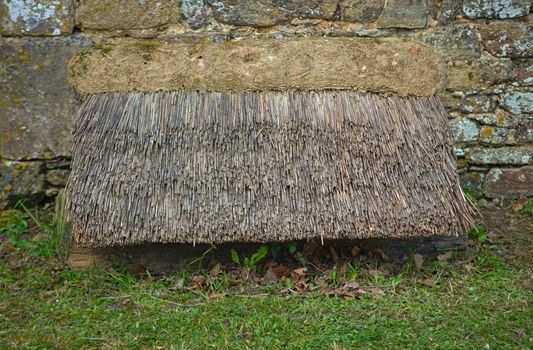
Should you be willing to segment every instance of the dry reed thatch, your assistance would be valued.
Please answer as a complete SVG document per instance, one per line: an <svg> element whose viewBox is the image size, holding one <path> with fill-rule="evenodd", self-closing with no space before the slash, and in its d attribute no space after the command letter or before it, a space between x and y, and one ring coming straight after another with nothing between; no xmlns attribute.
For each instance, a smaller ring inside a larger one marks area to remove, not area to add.
<svg viewBox="0 0 533 350"><path fill-rule="evenodd" d="M67 189L67 205L76 242L88 246L106 246L156 242L218 243L232 241L255 242L280 241L321 237L325 239L356 238L402 238L460 234L470 222L468 209L458 183L446 113L437 97L405 97L364 94L347 91L305 91L229 93L192 91L109 93L88 96L81 108L75 125L73 170Z"/></svg>

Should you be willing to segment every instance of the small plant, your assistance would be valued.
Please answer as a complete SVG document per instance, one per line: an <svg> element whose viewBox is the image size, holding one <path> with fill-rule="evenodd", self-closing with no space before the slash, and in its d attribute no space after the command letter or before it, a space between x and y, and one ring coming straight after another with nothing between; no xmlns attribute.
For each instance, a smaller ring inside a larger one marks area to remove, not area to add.
<svg viewBox="0 0 533 350"><path fill-rule="evenodd" d="M268 255L269 249L267 245L261 245L256 252L249 257L244 257L244 267L251 269L255 267L262 260ZM239 266L241 266L239 255L235 249L231 249L230 253L232 262Z"/></svg>
<svg viewBox="0 0 533 350"><path fill-rule="evenodd" d="M473 241L480 245L484 243L486 241L487 237L487 233L486 229L478 225L476 227L472 228L468 231L468 238Z"/></svg>

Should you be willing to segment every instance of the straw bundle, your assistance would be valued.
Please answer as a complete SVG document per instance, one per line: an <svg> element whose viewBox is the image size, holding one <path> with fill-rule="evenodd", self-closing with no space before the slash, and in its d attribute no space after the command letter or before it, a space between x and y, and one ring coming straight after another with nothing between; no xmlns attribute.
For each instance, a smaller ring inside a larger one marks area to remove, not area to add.
<svg viewBox="0 0 533 350"><path fill-rule="evenodd" d="M255 242L280 241L321 237L325 239L351 238L402 238L439 235L455 235L463 231L469 220L469 214L455 175L455 160L445 111L436 97L405 97L358 93L350 90L225 92L176 91L172 92L111 92L88 96L81 108L75 125L73 170L67 189L67 205L76 242L89 246L103 246L158 242L218 243L232 241Z"/></svg>

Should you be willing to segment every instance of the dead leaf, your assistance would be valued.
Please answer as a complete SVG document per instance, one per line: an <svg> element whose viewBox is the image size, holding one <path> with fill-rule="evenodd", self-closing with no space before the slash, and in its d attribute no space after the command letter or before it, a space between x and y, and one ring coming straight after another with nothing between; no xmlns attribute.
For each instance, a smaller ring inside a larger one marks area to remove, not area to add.
<svg viewBox="0 0 533 350"><path fill-rule="evenodd" d="M354 290L358 290L360 288L360 284L358 282L354 281L347 283L344 286L344 288L346 288Z"/></svg>
<svg viewBox="0 0 533 350"><path fill-rule="evenodd" d="M511 205L513 211L516 212L517 212L523 209L528 200L526 197L521 197Z"/></svg>
<svg viewBox="0 0 533 350"><path fill-rule="evenodd" d="M225 298L228 295L225 293L211 293L213 294L209 294L208 296L210 300L216 300Z"/></svg>
<svg viewBox="0 0 533 350"><path fill-rule="evenodd" d="M37 233L37 234L33 236L31 240L34 242L36 242L42 240L43 236L41 233Z"/></svg>
<svg viewBox="0 0 533 350"><path fill-rule="evenodd" d="M532 290L533 292L533 280L527 280L522 283L522 287L527 290Z"/></svg>
<svg viewBox="0 0 533 350"><path fill-rule="evenodd" d="M389 259L387 255L380 249L378 248L373 250L372 249L371 254L374 256L384 261L388 261Z"/></svg>
<svg viewBox="0 0 533 350"><path fill-rule="evenodd" d="M381 298L381 297L385 296L385 292L380 288L374 287L370 287L372 288L367 288L366 291L370 293L375 297L377 298Z"/></svg>
<svg viewBox="0 0 533 350"><path fill-rule="evenodd" d="M352 247L350 251L352 257L355 257L359 255L361 251L361 248L358 246L356 245Z"/></svg>
<svg viewBox="0 0 533 350"><path fill-rule="evenodd" d="M334 263L337 263L339 261L339 257L335 248L331 245L330 244L329 248L331 256L332 259Z"/></svg>
<svg viewBox="0 0 533 350"><path fill-rule="evenodd" d="M420 270L424 262L424 258L420 253L419 255L418 253L413 256L413 260L418 270Z"/></svg>
<svg viewBox="0 0 533 350"><path fill-rule="evenodd" d="M337 264L337 271L339 276L344 277L346 276L347 271L347 267L348 263L346 259L340 259L338 263Z"/></svg>
<svg viewBox="0 0 533 350"><path fill-rule="evenodd" d="M291 273L291 277L295 280L300 280L304 279L307 271L307 268L305 267L300 267L302 268L294 269Z"/></svg>
<svg viewBox="0 0 533 350"><path fill-rule="evenodd" d="M194 285L192 288L195 290L202 290L205 279L206 278L202 275L195 275L197 276L193 276L193 281Z"/></svg>
<svg viewBox="0 0 533 350"><path fill-rule="evenodd" d="M271 268L274 273L275 273L277 277L286 276L290 274L291 270L290 268L283 265L278 265Z"/></svg>
<svg viewBox="0 0 533 350"><path fill-rule="evenodd" d="M517 336L520 340L521 339L525 338L526 334L525 330L523 329L519 329L517 330L516 331Z"/></svg>
<svg viewBox="0 0 533 350"><path fill-rule="evenodd" d="M216 277L219 273L221 269L221 264L217 262L212 268L211 268L209 273L211 277Z"/></svg>
<svg viewBox="0 0 533 350"><path fill-rule="evenodd" d="M434 286L434 282L433 279L429 278L427 279L421 280L420 282L421 284L429 287L433 287Z"/></svg>
<svg viewBox="0 0 533 350"><path fill-rule="evenodd" d="M294 284L294 288L299 292L307 291L309 289L309 285L304 282L305 281L301 281Z"/></svg>
<svg viewBox="0 0 533 350"><path fill-rule="evenodd" d="M262 285L266 285L274 283L277 281L277 277L275 273L273 272L272 268L269 268L261 279L260 282Z"/></svg>
<svg viewBox="0 0 533 350"><path fill-rule="evenodd" d="M328 285L329 279L328 275L324 274L323 274L314 279L314 283L319 287L325 287Z"/></svg>
<svg viewBox="0 0 533 350"><path fill-rule="evenodd" d="M441 254L437 256L437 260L441 262L447 262L451 260L452 256L452 253L453 252L449 251L447 253Z"/></svg>
<svg viewBox="0 0 533 350"><path fill-rule="evenodd" d="M128 264L126 267L128 273L135 276L139 277L143 277L147 275L147 271L145 267L141 264L135 263L131 263L133 264Z"/></svg>

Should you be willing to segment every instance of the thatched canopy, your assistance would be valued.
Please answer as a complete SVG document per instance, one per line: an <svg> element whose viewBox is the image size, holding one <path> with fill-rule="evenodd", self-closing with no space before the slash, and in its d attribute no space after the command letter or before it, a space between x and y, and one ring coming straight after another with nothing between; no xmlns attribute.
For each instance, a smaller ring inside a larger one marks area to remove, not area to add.
<svg viewBox="0 0 533 350"><path fill-rule="evenodd" d="M122 245L150 242L218 243L232 241L259 242L317 238L400 238L460 234L469 222L469 214L455 174L455 161L446 113L436 97L403 97L354 92L349 90L291 91L280 92L201 92L193 91L106 93L88 96L81 108L74 130L74 158L71 177L67 189L67 204L76 242L89 246Z"/></svg>

